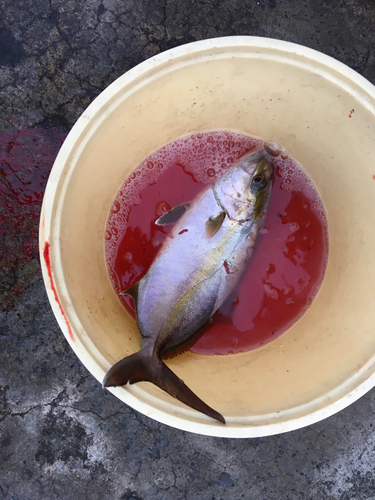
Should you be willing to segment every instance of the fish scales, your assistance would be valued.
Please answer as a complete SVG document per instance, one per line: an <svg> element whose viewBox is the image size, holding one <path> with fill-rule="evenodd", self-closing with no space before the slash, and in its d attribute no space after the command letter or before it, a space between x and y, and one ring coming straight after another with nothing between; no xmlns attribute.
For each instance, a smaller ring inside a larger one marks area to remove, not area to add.
<svg viewBox="0 0 375 500"><path fill-rule="evenodd" d="M196 217L195 213L207 213L204 209L208 207L222 212L222 208L218 206L211 189L203 194L185 215L176 225L167 244L161 251L150 269L148 277L140 283L139 296L137 307L137 316L141 331L148 332L148 336L154 337L156 329L160 336L164 335L165 329L161 330L164 322L178 307L180 299L190 291L194 290L200 282L207 279L223 266L225 260L230 259L241 235L242 227L228 219L222 225L219 230L211 239L208 235L205 226L207 217ZM151 302L155 305L151 310L147 305ZM179 235L183 229L189 230ZM209 213L215 213L212 209ZM162 309L163 315L159 314Z"/></svg>
<svg viewBox="0 0 375 500"><path fill-rule="evenodd" d="M126 292L134 297L141 347L140 351L119 361L108 372L103 382L105 387L145 381L150 381L189 406L225 424L224 417L205 403L188 388L162 361L162 356L189 341L212 316L236 287L251 259L259 231L263 224L272 191L274 172L272 159L266 147L243 156L225 175L190 203L178 206L158 219L157 225L174 223L173 230L164 243L146 275Z"/></svg>

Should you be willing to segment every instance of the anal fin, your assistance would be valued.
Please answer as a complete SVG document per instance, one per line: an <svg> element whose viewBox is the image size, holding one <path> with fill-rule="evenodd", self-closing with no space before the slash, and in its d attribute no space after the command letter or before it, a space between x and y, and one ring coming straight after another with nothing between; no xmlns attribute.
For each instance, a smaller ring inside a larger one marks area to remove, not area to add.
<svg viewBox="0 0 375 500"><path fill-rule="evenodd" d="M204 335L211 325L211 321L208 321L191 336L187 338L184 342L172 347L164 349L161 354L162 359L165 360L171 359L182 354L187 351L197 343L200 338Z"/></svg>

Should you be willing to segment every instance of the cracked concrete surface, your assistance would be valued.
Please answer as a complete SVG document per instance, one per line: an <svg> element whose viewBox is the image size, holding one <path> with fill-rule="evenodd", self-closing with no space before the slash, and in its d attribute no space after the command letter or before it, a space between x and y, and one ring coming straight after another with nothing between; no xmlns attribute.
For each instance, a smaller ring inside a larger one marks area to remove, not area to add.
<svg viewBox="0 0 375 500"><path fill-rule="evenodd" d="M0 154L2 162L0 180L1 291L0 315L0 498L6 500L58 499L165 500L221 500L225 499L266 500L375 500L375 472L374 389L341 413L313 426L282 435L258 439L236 440L196 436L164 426L137 413L103 390L76 358L59 330L47 300L40 274L37 252L36 236L42 189L61 141L87 105L110 83L133 66L154 54L187 42L211 37L241 34L271 37L296 42L321 51L344 62L375 83L375 4L370 0L308 0L297 2L289 0L116 0L0 0ZM39 191L27 191L36 181ZM40 177L31 176L38 170Z"/></svg>

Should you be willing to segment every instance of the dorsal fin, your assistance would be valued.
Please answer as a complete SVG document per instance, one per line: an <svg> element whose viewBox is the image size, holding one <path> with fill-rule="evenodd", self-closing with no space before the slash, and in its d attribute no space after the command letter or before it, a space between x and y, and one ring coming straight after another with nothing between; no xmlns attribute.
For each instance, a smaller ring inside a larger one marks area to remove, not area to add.
<svg viewBox="0 0 375 500"><path fill-rule="evenodd" d="M218 216L212 217L210 217L206 222L206 230L209 237L211 238L217 233L221 226L225 218L226 212L222 212L217 215Z"/></svg>
<svg viewBox="0 0 375 500"><path fill-rule="evenodd" d="M185 203L172 208L171 210L164 214L156 220L155 224L158 225L164 225L173 224L179 220L182 216L188 209L191 205L189 203Z"/></svg>
<svg viewBox="0 0 375 500"><path fill-rule="evenodd" d="M138 293L139 285L139 281L137 282L124 291L119 294L122 295L130 295L134 300L135 305L137 305Z"/></svg>

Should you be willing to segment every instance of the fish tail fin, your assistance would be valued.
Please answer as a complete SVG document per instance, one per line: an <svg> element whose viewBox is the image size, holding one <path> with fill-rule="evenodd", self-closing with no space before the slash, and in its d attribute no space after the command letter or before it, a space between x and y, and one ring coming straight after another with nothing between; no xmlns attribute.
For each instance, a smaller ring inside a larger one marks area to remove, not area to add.
<svg viewBox="0 0 375 500"><path fill-rule="evenodd" d="M169 394L192 408L209 416L225 424L225 420L222 415L210 407L191 391L184 382L180 379L164 364L162 360L151 356L142 350L121 360L112 367L105 376L103 383L103 387L120 386L130 383L131 384L142 381L147 381L152 383Z"/></svg>
<svg viewBox="0 0 375 500"><path fill-rule="evenodd" d="M134 354L124 358L111 367L105 376L102 384L103 388L108 387L115 387L142 381L150 381L150 377L147 368L147 362L148 360L142 350Z"/></svg>

